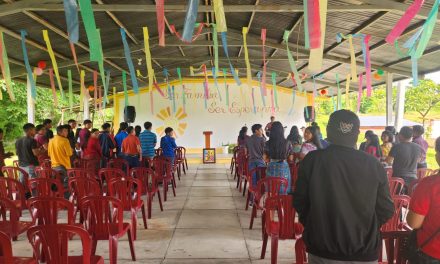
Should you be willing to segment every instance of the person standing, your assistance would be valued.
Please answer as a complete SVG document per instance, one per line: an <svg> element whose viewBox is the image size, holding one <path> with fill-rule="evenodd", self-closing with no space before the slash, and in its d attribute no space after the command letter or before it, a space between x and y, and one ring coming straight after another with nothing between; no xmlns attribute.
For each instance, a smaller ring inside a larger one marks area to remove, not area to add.
<svg viewBox="0 0 440 264"><path fill-rule="evenodd" d="M46 131L46 136L45 134L47 141L48 141L54 137L54 135L51 129L52 129L52 120L50 119L44 119L43 122L43 126L45 127Z"/></svg>
<svg viewBox="0 0 440 264"><path fill-rule="evenodd" d="M117 156L120 156L121 152L121 148L123 140L128 136L127 130L128 126L129 125L125 122L121 122L120 125L119 130L114 139L115 139L117 150Z"/></svg>
<svg viewBox="0 0 440 264"><path fill-rule="evenodd" d="M310 152L315 150L322 149L321 140L320 142L319 135L319 131L316 126L310 126L305 129L304 136L304 141L305 141L301 147L299 154L299 159L301 160Z"/></svg>
<svg viewBox="0 0 440 264"><path fill-rule="evenodd" d="M429 146L428 145L427 141L423 138L424 131L424 127L420 125L417 125L413 126L413 138L412 142L420 146L421 148L421 155L420 160L417 165L417 168L427 168L426 158L426 154Z"/></svg>
<svg viewBox="0 0 440 264"><path fill-rule="evenodd" d="M68 134L70 127L69 125L61 125L57 127L57 135L53 139L49 141L48 152L49 156L51 160L52 169L61 173L62 179L62 183L66 191L68 188L68 184L67 169L71 169L71 156L73 155L73 151L70 145L68 138ZM69 197L69 192L65 192L65 198L68 199Z"/></svg>
<svg viewBox="0 0 440 264"><path fill-rule="evenodd" d="M70 119L69 121L68 119L68 124L70 127L69 131L68 136L69 141L73 151L74 150L75 150L77 142L76 143L75 137L75 133L77 125L77 123L74 119Z"/></svg>
<svg viewBox="0 0 440 264"><path fill-rule="evenodd" d="M13 156L13 154L14 153L10 152L5 153L4 145L3 144L3 140L4 134L3 129L0 128L0 171L1 173L1 169L5 166L5 162L4 160Z"/></svg>
<svg viewBox="0 0 440 264"><path fill-rule="evenodd" d="M171 161L171 164L174 164L175 152L175 148L176 150L177 146L175 142L174 133L173 129L171 127L167 127L165 130L165 135L161 139L160 145L162 149L163 155L165 157Z"/></svg>
<svg viewBox="0 0 440 264"><path fill-rule="evenodd" d="M270 137L270 133L272 126L275 121L275 116L271 116L270 118L270 122L267 124L266 125L264 131L265 129L265 133L267 137Z"/></svg>
<svg viewBox="0 0 440 264"><path fill-rule="evenodd" d="M420 160L422 154L422 150L420 146L410 141L412 140L413 134L413 129L407 126L403 126L398 135L399 139L399 143L392 147L388 156L386 162L391 165L392 164L393 173L393 177L398 177L404 179L406 186L408 188L413 180L417 179L417 164Z"/></svg>
<svg viewBox="0 0 440 264"><path fill-rule="evenodd" d="M245 125L244 127L242 127L239 133L239 135L237 139L237 145L240 146L246 146L246 143L249 138L249 136L247 134L248 129Z"/></svg>
<svg viewBox="0 0 440 264"><path fill-rule="evenodd" d="M90 137L86 140L86 148L84 149L83 156L84 159L97 159L101 160L103 155L100 143L98 138L100 134L99 130L95 128L94 127L91 131Z"/></svg>
<svg viewBox="0 0 440 264"><path fill-rule="evenodd" d="M15 144L16 153L18 157L18 162L20 168L27 172L30 178L35 178L35 167L39 165L37 157L40 153L44 151L42 147L38 148L36 140L35 141L34 137L36 133L34 124L28 123L23 126L23 130L25 135L17 140ZM20 174L20 183L26 184L24 177Z"/></svg>
<svg viewBox="0 0 440 264"><path fill-rule="evenodd" d="M98 138L100 144L102 155L104 158L109 159L114 156L113 155L113 150L115 149L116 145L110 133L111 127L112 126L108 123L104 123L102 126L102 130ZM103 164L104 168L106 164Z"/></svg>
<svg viewBox="0 0 440 264"><path fill-rule="evenodd" d="M394 205L390 195L386 172L378 160L364 152L356 150L356 144L359 134L360 121L356 114L348 110L339 110L331 114L327 127L327 135L331 145L326 149L314 151L306 155L299 168L299 175L293 196L294 206L304 227L303 237L308 253L310 264L331 263L369 264L378 263L378 254L381 244L380 227L394 214Z"/></svg>
<svg viewBox="0 0 440 264"><path fill-rule="evenodd" d="M87 119L83 121L83 128L80 130L79 135L79 144L82 151L87 147L87 139L90 138L90 130L92 127L92 121L88 119Z"/></svg>
<svg viewBox="0 0 440 264"><path fill-rule="evenodd" d="M145 122L144 125L145 130L144 131L140 133L139 137L141 145L143 158L147 160L150 159L154 158L155 154L155 147L157 143L157 138L156 134L151 131L152 129L152 123L150 122Z"/></svg>
<svg viewBox="0 0 440 264"><path fill-rule="evenodd" d="M38 156L37 156L39 163L42 163L45 159L49 159L49 157L47 151L48 145L48 141L46 137L46 128L42 125L37 125L36 128L36 133L37 133L34 138L35 139L37 143L37 147L41 150Z"/></svg>
<svg viewBox="0 0 440 264"><path fill-rule="evenodd" d="M121 148L121 152L124 158L129 164L129 168L139 167L142 160L142 152L140 142L138 137L136 137L135 131L133 127L131 126L127 128L127 130L128 136L123 140Z"/></svg>
<svg viewBox="0 0 440 264"><path fill-rule="evenodd" d="M135 129L135 134L138 138L142 130L142 127L138 125L136 125L134 129Z"/></svg>
<svg viewBox="0 0 440 264"><path fill-rule="evenodd" d="M254 124L251 128L253 135L247 140L246 145L246 152L249 158L249 170L259 167L265 167L266 165L263 157L264 153L264 148L266 140L263 135L263 130L261 124ZM252 178L252 182L253 186L256 186L259 179L257 177L257 173L253 173Z"/></svg>

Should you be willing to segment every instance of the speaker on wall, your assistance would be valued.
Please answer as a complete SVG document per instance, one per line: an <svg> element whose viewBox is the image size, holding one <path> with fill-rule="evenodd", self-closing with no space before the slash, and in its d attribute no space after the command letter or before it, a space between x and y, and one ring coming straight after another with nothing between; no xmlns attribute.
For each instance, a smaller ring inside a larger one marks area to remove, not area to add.
<svg viewBox="0 0 440 264"><path fill-rule="evenodd" d="M313 106L306 106L304 109L304 116L305 122L314 122L315 120L315 110Z"/></svg>
<svg viewBox="0 0 440 264"><path fill-rule="evenodd" d="M136 114L135 107L133 106L126 106L124 109L124 121L128 123L133 123L135 122Z"/></svg>

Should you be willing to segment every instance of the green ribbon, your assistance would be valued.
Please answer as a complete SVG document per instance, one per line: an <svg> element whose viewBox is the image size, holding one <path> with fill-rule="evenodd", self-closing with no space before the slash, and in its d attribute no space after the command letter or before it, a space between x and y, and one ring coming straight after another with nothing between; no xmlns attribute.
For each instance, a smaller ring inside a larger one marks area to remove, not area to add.
<svg viewBox="0 0 440 264"><path fill-rule="evenodd" d="M272 72L272 81L274 93L275 105L278 109L278 99L277 92L276 77L276 73L274 72Z"/></svg>
<svg viewBox="0 0 440 264"><path fill-rule="evenodd" d="M289 63L292 73L293 71L295 81L299 91L303 91L302 82L299 75L298 71L296 67L296 63L289 48L289 44L288 42L290 33L287 29L284 33L283 38L283 40L286 44L286 49ZM306 2L308 1L304 1L304 3Z"/></svg>
<svg viewBox="0 0 440 264"><path fill-rule="evenodd" d="M96 25L92 7L90 0L78 0L81 14L82 18L89 44L90 50L90 60L92 61L99 62L102 58L102 48L99 44L99 38Z"/></svg>
<svg viewBox="0 0 440 264"><path fill-rule="evenodd" d="M103 97L104 103L104 109L107 102L108 104L109 102L107 98L107 97L109 85L109 79L107 82L104 66L104 58L102 50L102 44L100 34L100 30L98 29L96 29L97 35L97 39L98 43L97 44L99 48L100 55L99 59L98 64L99 69L102 83L104 88L104 99Z"/></svg>
<svg viewBox="0 0 440 264"><path fill-rule="evenodd" d="M123 69L122 74L122 79L124 92L125 106L128 106L129 104L128 98L127 83L126 73Z"/></svg>
<svg viewBox="0 0 440 264"><path fill-rule="evenodd" d="M73 105L73 90L72 79L72 75L71 70L69 70L67 71L68 77L68 85L69 101L69 108L72 113Z"/></svg>
<svg viewBox="0 0 440 264"><path fill-rule="evenodd" d="M303 15L304 32L305 40L305 48L308 49L310 48L309 34L308 21L308 7L307 0L304 0L303 3L304 10Z"/></svg>
<svg viewBox="0 0 440 264"><path fill-rule="evenodd" d="M106 108L106 104L109 103L107 96L108 96L108 89L110 82L111 72L112 71L108 70L106 71L106 75L104 87L104 97L102 98L103 106L104 110Z"/></svg>
<svg viewBox="0 0 440 264"><path fill-rule="evenodd" d="M219 64L219 57L218 40L217 28L216 24L213 24L212 29L213 40L214 50L214 65L216 72L216 74L218 74Z"/></svg>
<svg viewBox="0 0 440 264"><path fill-rule="evenodd" d="M1 68L4 80L5 80L7 91L11 100L11 101L15 101L15 97L12 88L12 84L10 70L7 52L6 47L4 43L3 32L0 31L0 38L2 50L2 55L1 53L2 59L2 66Z"/></svg>

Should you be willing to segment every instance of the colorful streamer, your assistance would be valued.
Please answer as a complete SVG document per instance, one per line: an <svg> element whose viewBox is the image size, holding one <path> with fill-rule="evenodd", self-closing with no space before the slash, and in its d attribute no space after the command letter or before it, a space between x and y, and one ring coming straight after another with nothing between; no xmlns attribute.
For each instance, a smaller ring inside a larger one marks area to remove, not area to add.
<svg viewBox="0 0 440 264"><path fill-rule="evenodd" d="M155 80L154 85L154 87L159 93L163 98L166 98L166 96L162 90L159 86L157 82Z"/></svg>
<svg viewBox="0 0 440 264"><path fill-rule="evenodd" d="M229 106L229 86L227 84L227 70L228 69L224 68L223 69L224 85L225 89L226 105Z"/></svg>
<svg viewBox="0 0 440 264"><path fill-rule="evenodd" d="M324 46L325 36L327 13L327 8L328 0L319 0L319 11L320 31L320 47L313 49L313 47L310 51L308 68L312 71L317 71L321 70L323 63L323 52ZM309 29L309 35L310 33L310 27Z"/></svg>
<svg viewBox="0 0 440 264"><path fill-rule="evenodd" d="M78 0L80 10L82 18L89 44L90 50L90 60L96 62L102 60L102 46L99 45L98 37L97 32L98 34L92 7L90 0Z"/></svg>
<svg viewBox="0 0 440 264"><path fill-rule="evenodd" d="M414 1L404 14L396 24L389 34L387 35L386 39L385 39L387 43L392 44L400 37L403 32L408 26L413 18L414 18L421 8L424 2L424 0L414 0Z"/></svg>
<svg viewBox="0 0 440 264"><path fill-rule="evenodd" d="M256 114L256 110L255 97L254 92L255 88L253 86L251 92L252 92L251 96L252 95L253 111L255 115Z"/></svg>
<svg viewBox="0 0 440 264"><path fill-rule="evenodd" d="M261 75L261 71L260 70L257 74L258 81L259 83L260 91L261 99L264 107L265 105L266 107L265 98L264 89L262 85Z"/></svg>
<svg viewBox="0 0 440 264"><path fill-rule="evenodd" d="M189 0L188 6L187 7L186 14L183 31L182 38L183 40L187 42L191 42L196 21L198 12L199 0Z"/></svg>
<svg viewBox="0 0 440 264"><path fill-rule="evenodd" d="M371 66L370 51L369 42L371 38L371 35L364 35L362 42L362 46L364 63L366 71L365 75L366 79L367 94L367 98L371 96L372 89L371 74L371 70L372 72Z"/></svg>
<svg viewBox="0 0 440 264"><path fill-rule="evenodd" d="M149 90L151 94L153 89L154 75L154 70L152 66L152 58L150 49L149 38L149 34L148 27L143 27L144 43L144 48L145 52L147 69L148 74L149 86Z"/></svg>
<svg viewBox="0 0 440 264"><path fill-rule="evenodd" d="M165 14L164 9L165 11L164 4L164 0L156 0L156 13L158 30L159 40L159 46L165 47Z"/></svg>
<svg viewBox="0 0 440 264"><path fill-rule="evenodd" d="M349 94L350 82L347 80L350 80L350 74L347 74L346 78L345 97L346 105L346 109L350 109L351 107L350 103Z"/></svg>
<svg viewBox="0 0 440 264"><path fill-rule="evenodd" d="M80 75L80 111L83 111L84 105L83 100L84 102L85 91L84 93L85 85L85 71L83 70L81 70Z"/></svg>
<svg viewBox="0 0 440 264"><path fill-rule="evenodd" d="M103 100L102 102L103 106L101 106L105 109L106 108L106 104L109 103L108 98L108 88L106 90L106 86L107 87L109 87L110 83L111 72L112 71L108 70L106 72L106 77L104 89L104 96L102 100Z"/></svg>
<svg viewBox="0 0 440 264"><path fill-rule="evenodd" d="M95 112L97 108L98 92L98 84L97 86L98 78L98 73L95 69L95 71L93 71L93 78L94 92L93 90L94 94L94 106Z"/></svg>
<svg viewBox="0 0 440 264"><path fill-rule="evenodd" d="M303 12L304 29L305 47L306 49L310 49L309 31L308 18L308 2L309 1L305 0L303 2L304 11Z"/></svg>
<svg viewBox="0 0 440 264"><path fill-rule="evenodd" d="M123 69L122 74L122 78L124 94L124 107L129 106L129 100L128 98L127 83L126 73Z"/></svg>
<svg viewBox="0 0 440 264"><path fill-rule="evenodd" d="M357 113L359 113L360 109L362 96L363 90L363 76L361 73L359 76L359 86L358 90L357 107Z"/></svg>
<svg viewBox="0 0 440 264"><path fill-rule="evenodd" d="M243 37L243 46L245 57L246 68L247 82L249 88L253 87L252 86L252 76L250 63L249 58L249 54L247 44L247 37L248 29L247 27L243 27L242 31Z"/></svg>
<svg viewBox="0 0 440 264"><path fill-rule="evenodd" d="M264 28L262 29L261 30L262 49L263 65L262 80L262 84L263 90L265 95L267 95L266 81L267 68L266 55L265 45L266 41L266 29Z"/></svg>
<svg viewBox="0 0 440 264"><path fill-rule="evenodd" d="M296 96L296 92L293 86L292 88L292 101L290 109L288 114L289 116L293 114L294 107ZM295 79L294 72L293 74L289 74L290 79L291 77L292 82L294 85L295 86L297 86L296 81L296 77Z"/></svg>
<svg viewBox="0 0 440 264"><path fill-rule="evenodd" d="M108 91L108 86L105 78L106 74L106 72L104 68L104 58L102 50L102 48L100 48L100 58L98 62L98 66L101 78L102 84L104 87L105 93L109 92ZM102 47L101 37L100 35L100 31L101 30L97 29L97 36L98 46L101 47Z"/></svg>
<svg viewBox="0 0 440 264"><path fill-rule="evenodd" d="M77 1L75 0L63 0L64 10L69 40L70 43L78 43L79 37L79 31L78 8Z"/></svg>
<svg viewBox="0 0 440 264"><path fill-rule="evenodd" d="M0 31L0 51L1 57L0 62L0 66L2 73L3 78L5 82L6 88L9 95L10 100L14 102L15 101L15 97L12 88L12 84L10 71L8 57L6 48L4 42L3 33L4 32ZM2 92L0 92L0 96L2 96Z"/></svg>
<svg viewBox="0 0 440 264"><path fill-rule="evenodd" d="M33 76L33 72L29 62L26 46L26 39L27 33L25 30L21 30L21 43L23 55L23 59L25 64L25 69L26 67L27 74L31 87L31 97L35 100L37 95L36 88L36 84Z"/></svg>
<svg viewBox="0 0 440 264"><path fill-rule="evenodd" d="M75 65L78 71L79 74L80 72L77 56L75 47L74 43L69 43L69 44L73 58Z"/></svg>
<svg viewBox="0 0 440 264"><path fill-rule="evenodd" d="M46 43L47 48L49 55L50 56L53 68L57 81L57 82L61 95L62 99L64 97L62 84L58 68L57 63L54 52L53 51L47 30L43 30L43 37Z"/></svg>
<svg viewBox="0 0 440 264"><path fill-rule="evenodd" d="M276 108L279 108L278 103L278 96L276 81L276 73L274 72L272 72L271 78L272 76L272 81L274 96L275 104Z"/></svg>
<svg viewBox="0 0 440 264"><path fill-rule="evenodd" d="M204 94L205 110L207 107L207 100L209 99L209 95L208 78L206 66L204 63L202 66L202 68L204 75L205 78L204 83Z"/></svg>
<svg viewBox="0 0 440 264"><path fill-rule="evenodd" d="M241 84L241 82L233 66L229 56L227 40L227 33L225 32L221 32L221 35L222 45L230 67L231 73L237 85L240 86Z"/></svg>
<svg viewBox="0 0 440 264"><path fill-rule="evenodd" d="M218 72L214 66L212 69L212 73L214 81L214 83L216 87L220 102L221 100L222 102L222 97L220 91L220 89L218 83L217 76L217 72Z"/></svg>
<svg viewBox="0 0 440 264"><path fill-rule="evenodd" d="M182 98L183 112L186 113L186 98L185 87L183 83L181 72L181 70L178 66L177 71L177 73L181 87L182 91Z"/></svg>
<svg viewBox="0 0 440 264"><path fill-rule="evenodd" d="M227 27L224 9L223 2L223 0L213 0L213 3L214 11L217 27L218 32L225 32L227 31Z"/></svg>
<svg viewBox="0 0 440 264"><path fill-rule="evenodd" d="M213 42L214 56L214 67L216 71L215 73L216 75L218 74L219 66L219 51L218 42L217 25L215 24L213 24L212 29Z"/></svg>
<svg viewBox="0 0 440 264"><path fill-rule="evenodd" d="M70 112L72 112L73 106L73 92L72 77L72 73L70 69L67 71L68 79L68 85L69 101L69 108Z"/></svg>
<svg viewBox="0 0 440 264"><path fill-rule="evenodd" d="M341 39L347 39L349 43L349 47L350 57L351 62L350 66L352 82L356 82L357 80L357 66L355 53L353 43L353 37L357 37L362 35L354 35L350 34L348 35L344 35L340 33L338 33L336 37L337 38L337 42L339 43L343 40Z"/></svg>
<svg viewBox="0 0 440 264"><path fill-rule="evenodd" d="M310 49L316 49L320 47L321 45L321 31L320 10L320 0L307 0L307 4L308 20L309 39Z"/></svg>
<svg viewBox="0 0 440 264"><path fill-rule="evenodd" d="M286 29L283 36L283 40L286 44L286 49L289 63L292 73L293 71L293 76L294 83L298 88L299 91L303 91L302 82L300 79L300 78L296 65L296 63L289 48L289 42L288 44L290 32L287 30Z"/></svg>
<svg viewBox="0 0 440 264"><path fill-rule="evenodd" d="M131 53L126 37L126 33L124 28L120 28L120 31L124 48L124 52L127 63L127 65L129 69L132 83L134 93L137 94L139 93L138 80L137 82L136 74L133 63L131 55Z"/></svg>
<svg viewBox="0 0 440 264"><path fill-rule="evenodd" d="M183 42L186 43L190 43L195 41L201 34L204 27L209 25L204 23L200 23L197 25L197 29L196 34L194 34L190 40L190 41L185 40L180 33L176 30L174 25L170 25L170 30L173 35L174 35Z"/></svg>
<svg viewBox="0 0 440 264"><path fill-rule="evenodd" d="M56 93L56 89L54 79L54 72L52 68L50 69L49 70L49 76L52 93L53 97L54 105L56 108L58 105L58 99Z"/></svg>
<svg viewBox="0 0 440 264"><path fill-rule="evenodd" d="M163 71L163 73L167 87L168 100L172 101L173 100L172 95L171 87L169 81L169 73L167 68L164 68Z"/></svg>

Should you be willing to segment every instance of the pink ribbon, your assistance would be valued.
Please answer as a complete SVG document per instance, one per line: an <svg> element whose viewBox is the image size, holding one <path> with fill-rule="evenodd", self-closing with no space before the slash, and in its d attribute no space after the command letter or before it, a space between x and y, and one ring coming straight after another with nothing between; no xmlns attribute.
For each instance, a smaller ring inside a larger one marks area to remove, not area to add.
<svg viewBox="0 0 440 264"><path fill-rule="evenodd" d="M263 92L264 96L267 96L266 81L267 64L266 59L266 51L265 47L266 39L266 30L264 27L261 31L261 38L263 46L262 48L263 62L263 70L262 79L261 83L263 88Z"/></svg>
<svg viewBox="0 0 440 264"><path fill-rule="evenodd" d="M370 53L369 40L371 39L371 35L367 35L363 38L365 49L365 62L364 62L366 69L366 83L367 93L367 97L370 97L371 95L372 90L371 75L371 66Z"/></svg>
<svg viewBox="0 0 440 264"><path fill-rule="evenodd" d="M165 23L164 18L165 20L164 4L164 0L156 0L156 9L157 21L159 40L159 46L165 47Z"/></svg>
<svg viewBox="0 0 440 264"><path fill-rule="evenodd" d="M359 74L359 86L358 90L357 107L357 112L359 112L361 104L362 95L363 81L363 74ZM350 80L345 80L348 81Z"/></svg>
<svg viewBox="0 0 440 264"><path fill-rule="evenodd" d="M79 67L76 51L74 44L75 43L70 42L70 47L72 54L74 62L77 68L78 72L80 72Z"/></svg>
<svg viewBox="0 0 440 264"><path fill-rule="evenodd" d="M396 24L386 38L386 42L390 44L394 44L395 40L400 37L403 32L409 25L411 21L417 14L420 10L423 4L424 4L424 0L415 0L412 5L408 8L404 14Z"/></svg>
<svg viewBox="0 0 440 264"><path fill-rule="evenodd" d="M159 92L162 97L165 97L165 94L163 92L160 88L157 82L152 83L154 84L154 88Z"/></svg>
<svg viewBox="0 0 440 264"><path fill-rule="evenodd" d="M272 115L275 114L274 98L274 91L275 90L271 89L271 111Z"/></svg>
<svg viewBox="0 0 440 264"><path fill-rule="evenodd" d="M54 73L52 67L50 70L49 68L49 73L51 88L53 96L54 104L56 108L58 104L58 102L56 93L56 89L54 79Z"/></svg>
<svg viewBox="0 0 440 264"><path fill-rule="evenodd" d="M177 35L175 36L181 40L181 41L186 43L190 43L196 40L201 34L204 27L207 26L205 23L200 23L197 30L195 35L192 38L191 42L189 42L184 39L183 38L180 33L176 30L174 25L170 25L170 30L172 34Z"/></svg>
<svg viewBox="0 0 440 264"><path fill-rule="evenodd" d="M205 91L205 100L208 100L209 99L209 95L208 78L206 66L207 65L203 64L202 67L205 78L204 93Z"/></svg>
<svg viewBox="0 0 440 264"><path fill-rule="evenodd" d="M154 102L153 95L154 97L153 92L151 89L150 94L150 106L151 114L154 115Z"/></svg>
<svg viewBox="0 0 440 264"><path fill-rule="evenodd" d="M315 49L320 48L321 44L321 28L320 13L319 0L307 0L308 10L308 23L309 33L310 47L311 49Z"/></svg>

